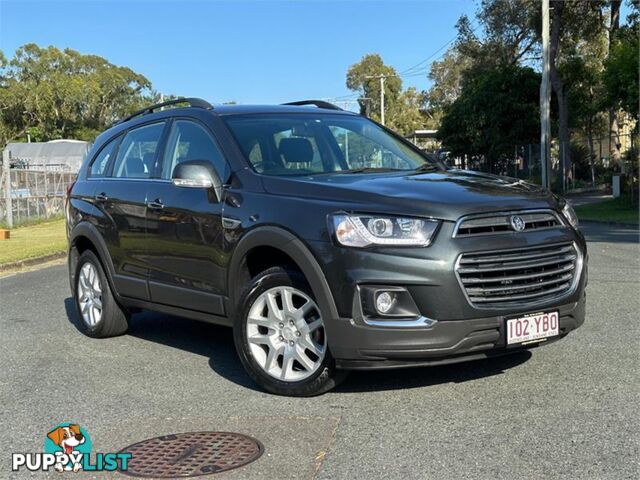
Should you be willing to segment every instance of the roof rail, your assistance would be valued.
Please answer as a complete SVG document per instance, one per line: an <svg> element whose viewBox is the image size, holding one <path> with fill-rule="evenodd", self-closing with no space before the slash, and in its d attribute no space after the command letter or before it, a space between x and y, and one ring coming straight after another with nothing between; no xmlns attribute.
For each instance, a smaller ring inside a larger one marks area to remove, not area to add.
<svg viewBox="0 0 640 480"><path fill-rule="evenodd" d="M303 100L299 101L284 103L282 105L304 106L307 105L314 105L319 108L329 109L334 110L338 110L342 111L343 109L329 102L321 100Z"/></svg>
<svg viewBox="0 0 640 480"><path fill-rule="evenodd" d="M184 97L180 98L174 99L153 105L140 110L133 113L128 116L121 119L113 124L116 125L130 120L136 117L152 113L157 110L163 107L168 106L186 103L191 107L201 108L209 110L215 108L210 103L205 100L198 98L187 98Z"/></svg>

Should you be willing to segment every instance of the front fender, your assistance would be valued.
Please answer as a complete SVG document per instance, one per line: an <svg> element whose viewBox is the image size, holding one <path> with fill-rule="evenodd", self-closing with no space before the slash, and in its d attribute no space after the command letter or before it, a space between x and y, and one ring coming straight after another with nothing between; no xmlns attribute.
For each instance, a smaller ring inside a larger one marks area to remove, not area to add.
<svg viewBox="0 0 640 480"><path fill-rule="evenodd" d="M243 287L237 282L244 259L252 248L267 246L280 250L292 258L305 276L322 311L328 313L332 319L338 318L338 312L329 285L319 264L305 243L290 232L281 228L273 226L263 226L248 231L240 240L233 254L228 273L229 292L231 311L237 304Z"/></svg>

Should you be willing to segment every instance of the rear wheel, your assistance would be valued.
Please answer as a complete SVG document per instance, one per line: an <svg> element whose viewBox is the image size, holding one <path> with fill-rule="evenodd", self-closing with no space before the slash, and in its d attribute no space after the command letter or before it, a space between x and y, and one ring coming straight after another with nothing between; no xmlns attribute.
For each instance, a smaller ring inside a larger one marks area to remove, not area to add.
<svg viewBox="0 0 640 480"><path fill-rule="evenodd" d="M94 252L87 250L81 254L76 265L74 296L79 319L78 328L88 336L98 338L108 337L120 335L126 332L128 328L128 314L115 300L101 264Z"/></svg>
<svg viewBox="0 0 640 480"><path fill-rule="evenodd" d="M299 272L286 270L280 267L274 267L263 272L253 279L241 297L234 327L234 339L239 356L247 372L258 384L271 393L295 396L310 396L323 393L334 387L346 375L341 371L336 370L334 361L328 348L323 316L304 277Z"/></svg>

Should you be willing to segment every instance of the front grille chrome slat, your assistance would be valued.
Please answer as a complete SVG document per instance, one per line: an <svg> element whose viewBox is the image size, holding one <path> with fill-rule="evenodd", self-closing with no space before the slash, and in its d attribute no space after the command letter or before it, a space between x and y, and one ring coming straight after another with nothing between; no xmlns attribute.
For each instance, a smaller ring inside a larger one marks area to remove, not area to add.
<svg viewBox="0 0 640 480"><path fill-rule="evenodd" d="M472 300L475 302L489 302L510 301L519 300L530 299L554 293L561 292L567 289L570 285L570 283L566 283L558 287L541 292L534 293L530 294L518 295L514 295L498 297L489 298L483 297L477 297Z"/></svg>
<svg viewBox="0 0 640 480"><path fill-rule="evenodd" d="M524 223L524 228L520 233L529 231L561 227L564 225L557 213L551 210L530 211L526 211L507 212L503 212L488 214L470 215L459 220L454 230L453 237L465 237L483 235L489 235L511 233L515 233L511 223L511 217L515 215L521 218Z"/></svg>
<svg viewBox="0 0 640 480"><path fill-rule="evenodd" d="M474 273L479 272L483 273L494 272L498 272L508 270L515 270L524 269L530 267L537 267L556 264L557 263L562 263L571 262L577 259L577 255L573 254L569 254L547 259L543 261L535 260L527 262L522 262L515 264L510 264L506 263L502 264L492 263L487 266L467 267L458 269L460 274Z"/></svg>
<svg viewBox="0 0 640 480"><path fill-rule="evenodd" d="M519 290L524 290L533 288L537 288L548 285L552 285L571 280L573 276L570 272L569 274L565 274L560 277L549 280L533 283L525 283L500 287L478 288L467 288L467 292L470 296L474 296L480 294L501 292L502 293Z"/></svg>
<svg viewBox="0 0 640 480"><path fill-rule="evenodd" d="M556 269L534 274L511 275L502 277L492 278L475 278L471 277L465 278L465 285L477 283L485 283L498 282L542 278L548 276L561 274L565 272L573 270L576 267L572 264Z"/></svg>
<svg viewBox="0 0 640 480"><path fill-rule="evenodd" d="M483 308L499 308L530 303L537 303L564 295L571 291L575 282L580 258L579 253L573 243L559 244L529 247L498 252L488 252L466 253L460 257L456 266L456 274L471 304Z"/></svg>
<svg viewBox="0 0 640 480"><path fill-rule="evenodd" d="M494 263L510 261L524 260L528 260L547 257L557 255L560 253L568 253L574 251L572 246L569 245L558 251L553 251L545 250L547 251L533 252L524 254L518 253L519 254L500 255L488 255L485 257L481 257L470 259L462 259L461 264L465 265L483 263Z"/></svg>

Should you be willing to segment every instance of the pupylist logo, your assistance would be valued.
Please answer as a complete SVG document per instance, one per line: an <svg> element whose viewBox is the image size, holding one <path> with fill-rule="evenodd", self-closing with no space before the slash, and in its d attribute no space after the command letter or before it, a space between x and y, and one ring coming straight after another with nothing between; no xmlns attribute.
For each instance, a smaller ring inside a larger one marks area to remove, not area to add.
<svg viewBox="0 0 640 480"><path fill-rule="evenodd" d="M59 472L77 472L81 470L90 471L114 471L118 469L126 472L128 465L128 461L132 458L132 453L97 453L92 456L92 443L88 432L77 423L61 423L46 434L43 453L12 453L12 470L17 471L24 469L31 471L48 471L53 468Z"/></svg>

